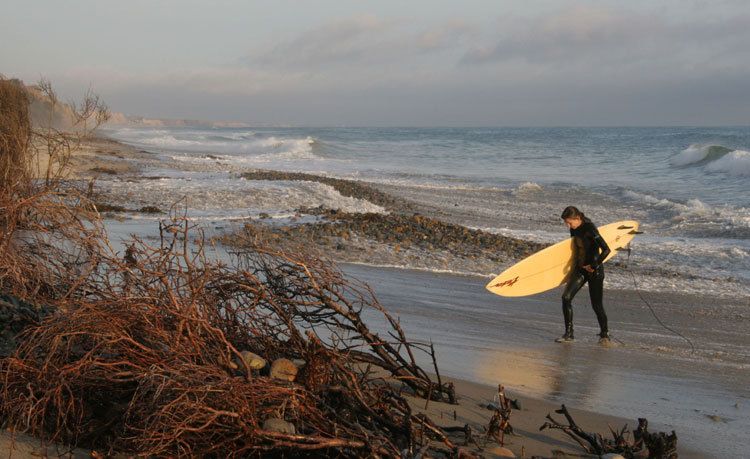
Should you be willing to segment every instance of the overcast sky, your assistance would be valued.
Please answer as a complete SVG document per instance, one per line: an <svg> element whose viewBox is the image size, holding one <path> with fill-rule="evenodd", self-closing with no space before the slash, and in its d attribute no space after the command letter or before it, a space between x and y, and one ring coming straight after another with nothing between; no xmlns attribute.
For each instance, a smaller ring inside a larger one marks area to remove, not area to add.
<svg viewBox="0 0 750 459"><path fill-rule="evenodd" d="M473 126L678 125L750 125L750 0L508 1L494 0L326 1L298 0L235 1L149 0L108 1L104 0L0 0L0 73L32 82L47 76L66 98L74 97L90 86L116 111L151 117L206 119L301 125Z"/></svg>

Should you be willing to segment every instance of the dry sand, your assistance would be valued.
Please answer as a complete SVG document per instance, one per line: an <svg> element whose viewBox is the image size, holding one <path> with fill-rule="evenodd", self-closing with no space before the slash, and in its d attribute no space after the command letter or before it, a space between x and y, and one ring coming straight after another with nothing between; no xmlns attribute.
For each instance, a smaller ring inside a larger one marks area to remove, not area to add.
<svg viewBox="0 0 750 459"><path fill-rule="evenodd" d="M145 151L139 150L116 141L101 137L93 137L83 140L79 146L71 150L67 176L72 179L89 179L104 175L137 174L144 164L153 163L154 155ZM36 176L45 177L49 162L49 156L43 149L38 154L37 163L34 167Z"/></svg>

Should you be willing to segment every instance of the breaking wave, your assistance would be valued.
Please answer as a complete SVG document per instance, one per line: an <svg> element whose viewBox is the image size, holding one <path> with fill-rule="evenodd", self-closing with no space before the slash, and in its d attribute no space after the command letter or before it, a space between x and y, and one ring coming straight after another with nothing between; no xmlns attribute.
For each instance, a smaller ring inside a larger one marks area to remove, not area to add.
<svg viewBox="0 0 750 459"><path fill-rule="evenodd" d="M162 150L189 153L203 153L224 156L225 159L240 157L252 160L254 158L264 161L276 159L316 159L313 149L317 140L310 136L305 137L289 138L273 136L262 136L252 131L234 132L193 131L132 129L126 128L113 133L115 137L129 143L148 148L152 147Z"/></svg>
<svg viewBox="0 0 750 459"><path fill-rule="evenodd" d="M670 159L671 163L676 166L685 166L698 163L705 163L716 160L733 151L732 149L720 145L698 144L692 144L675 156Z"/></svg>
<svg viewBox="0 0 750 459"><path fill-rule="evenodd" d="M672 165L680 167L698 165L703 166L707 172L721 172L737 176L750 176L750 152L742 150L736 150L719 145L699 144L691 144L691 145L670 159Z"/></svg>

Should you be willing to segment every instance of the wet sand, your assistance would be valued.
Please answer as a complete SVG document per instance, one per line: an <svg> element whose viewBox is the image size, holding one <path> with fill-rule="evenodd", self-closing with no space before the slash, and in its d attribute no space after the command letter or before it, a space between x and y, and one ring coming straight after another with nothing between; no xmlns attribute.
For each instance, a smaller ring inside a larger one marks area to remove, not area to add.
<svg viewBox="0 0 750 459"><path fill-rule="evenodd" d="M399 317L406 332L412 339L430 341L435 344L442 374L493 386L501 382L512 391L556 405L564 403L568 406L627 419L630 427L636 426L637 417L646 417L654 430L677 431L680 457L742 457L750 444L746 433L750 428L750 383L747 361L746 328L735 323L733 309L742 309L744 305L724 304L718 299L647 294L650 301L667 322L693 340L698 349L693 353L687 343L658 326L634 291L606 291L605 303L613 336L624 344L605 349L597 344L598 327L585 290L575 299L574 308L577 341L571 344L554 344L553 339L562 333L562 321L558 295L555 291L527 298L502 298L484 291L485 279L473 277L347 265L344 272L370 284L381 302ZM697 322L690 317L697 305L705 303L726 313L702 319L700 327L685 325ZM717 349L744 349L745 355L730 359L711 357ZM599 432L607 433L607 425L599 425ZM537 427L545 421L537 415Z"/></svg>

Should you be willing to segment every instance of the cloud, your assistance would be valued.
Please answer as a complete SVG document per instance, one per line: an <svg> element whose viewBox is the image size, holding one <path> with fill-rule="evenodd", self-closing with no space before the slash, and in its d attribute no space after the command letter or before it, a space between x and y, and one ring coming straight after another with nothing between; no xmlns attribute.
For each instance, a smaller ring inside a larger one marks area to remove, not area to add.
<svg viewBox="0 0 750 459"><path fill-rule="evenodd" d="M371 15L365 15L334 20L300 33L294 37L252 52L240 59L242 63L252 67L289 69L294 68L315 71L333 66L348 67L360 66L364 64L401 63L433 53L437 53L459 47L465 37L471 35L475 30L474 26L465 21L454 19L426 27L415 28L412 23L404 19L386 19Z"/></svg>
<svg viewBox="0 0 750 459"><path fill-rule="evenodd" d="M523 60L529 62L539 62L560 61L577 62L585 58L595 57L628 48L632 43L642 37L650 35L661 25L652 18L645 15L627 12L617 12L601 7L579 7L520 21L516 18L501 22L499 37L492 43L478 46L468 51L463 58L464 63L477 64L499 62L511 60Z"/></svg>
<svg viewBox="0 0 750 459"><path fill-rule="evenodd" d="M389 31L395 27L395 22L385 20L372 15L365 15L335 20L303 32L292 38L273 45L269 50L252 53L241 60L250 65L287 67L314 66L341 62L354 62L365 58L375 50L379 48L387 38Z"/></svg>
<svg viewBox="0 0 750 459"><path fill-rule="evenodd" d="M475 34L476 28L467 22L459 19L454 19L426 30L418 34L414 43L417 49L425 51L429 51L442 50L454 47L462 44L465 39Z"/></svg>
<svg viewBox="0 0 750 459"><path fill-rule="evenodd" d="M601 76L602 71L645 70L649 68L672 74L674 70L690 68L700 73L712 72L711 65L749 68L746 61L740 58L749 52L746 45L750 40L750 15L738 15L729 19L713 20L703 17L679 21L671 21L662 16L600 6L579 6L526 19L510 18L500 22L499 31L494 36L469 48L460 60L462 65L516 65L520 63L558 71L570 69Z"/></svg>

